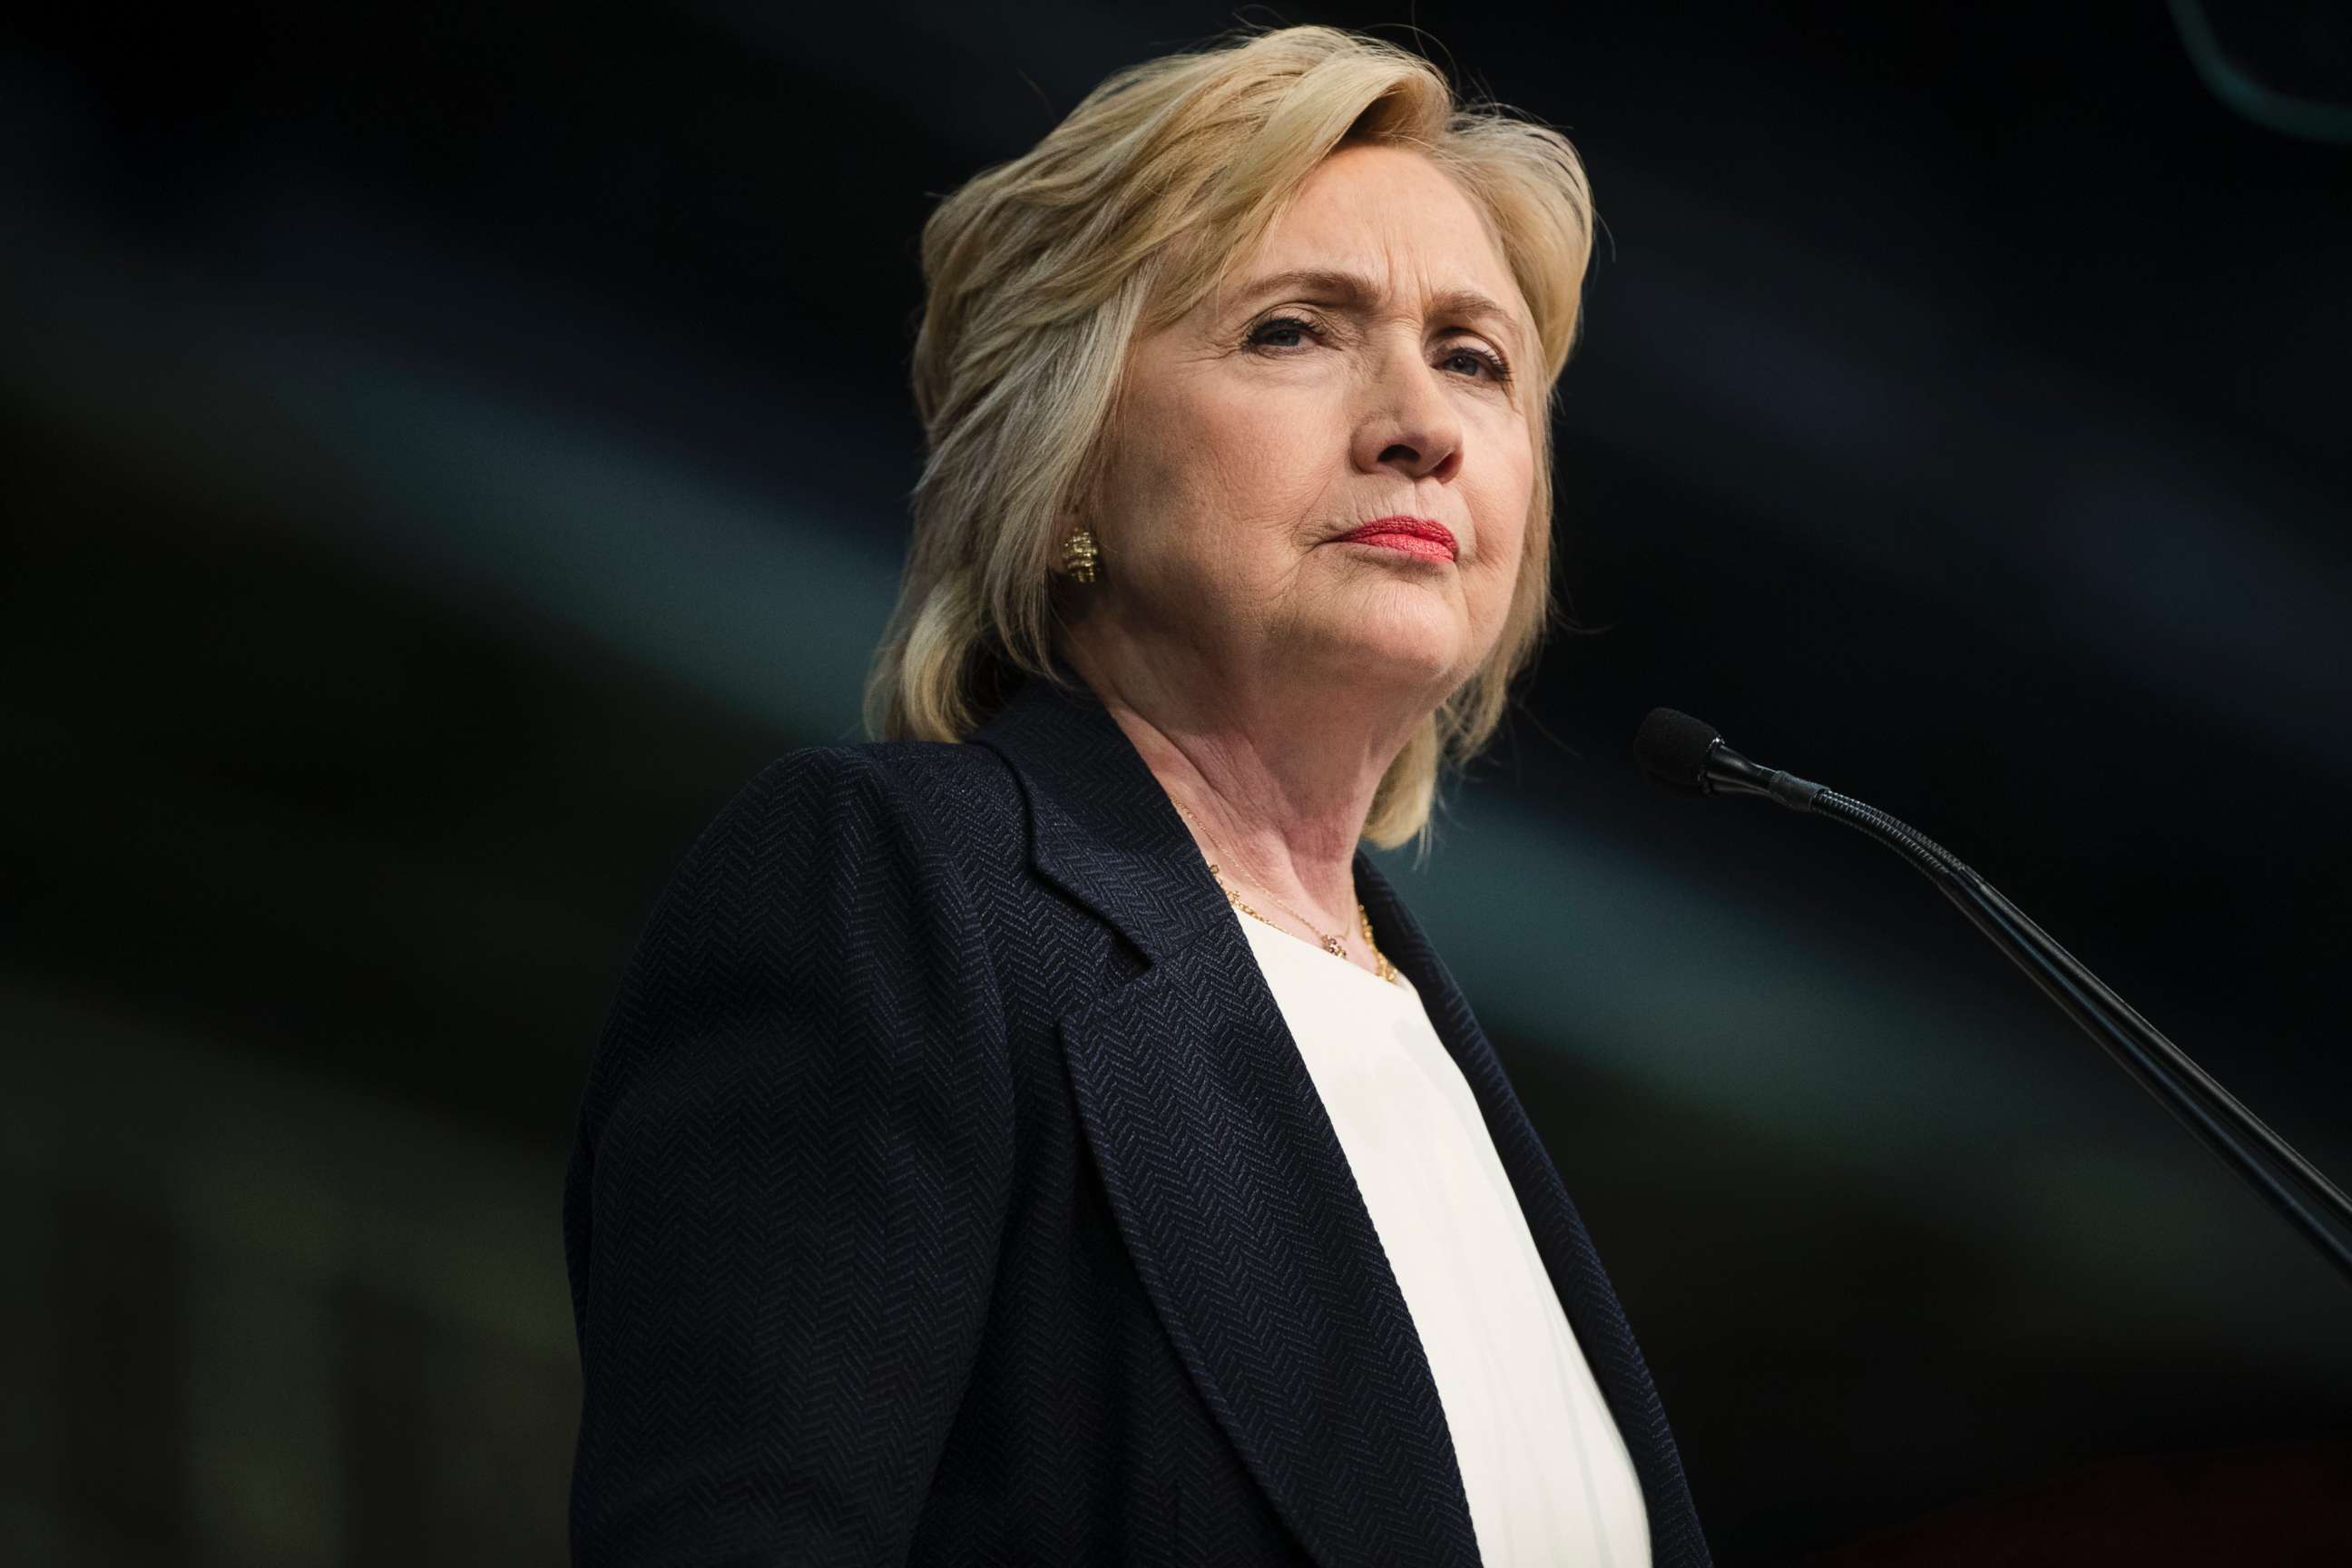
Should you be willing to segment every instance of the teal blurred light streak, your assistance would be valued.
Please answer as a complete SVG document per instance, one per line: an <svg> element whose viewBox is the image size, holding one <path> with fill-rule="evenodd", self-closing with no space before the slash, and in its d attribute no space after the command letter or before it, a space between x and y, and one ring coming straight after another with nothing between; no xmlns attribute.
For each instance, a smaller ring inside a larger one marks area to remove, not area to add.
<svg viewBox="0 0 2352 1568"><path fill-rule="evenodd" d="M2352 145L2352 105L2331 103L2283 92L2255 79L2222 46L2200 0L2168 0L2168 8L2194 69L2209 89L2227 107L2255 124L2299 139L2335 145Z"/></svg>

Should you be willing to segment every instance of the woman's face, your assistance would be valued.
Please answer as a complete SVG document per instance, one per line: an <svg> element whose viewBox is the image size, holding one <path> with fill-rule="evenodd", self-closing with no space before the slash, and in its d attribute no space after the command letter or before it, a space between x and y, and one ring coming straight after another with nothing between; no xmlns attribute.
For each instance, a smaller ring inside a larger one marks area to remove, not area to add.
<svg viewBox="0 0 2352 1568"><path fill-rule="evenodd" d="M1433 707L1474 674L1502 632L1523 550L1536 462L1522 381L1536 361L1530 314L1476 207L1432 162L1409 150L1363 145L1337 152L1318 169L1257 255L1184 319L1137 341L1105 474L1087 516L1104 562L1080 623L1159 664L1170 658L1221 680L1297 679L1335 694L1409 691ZM1391 519L1420 520L1424 536L1360 531Z"/></svg>

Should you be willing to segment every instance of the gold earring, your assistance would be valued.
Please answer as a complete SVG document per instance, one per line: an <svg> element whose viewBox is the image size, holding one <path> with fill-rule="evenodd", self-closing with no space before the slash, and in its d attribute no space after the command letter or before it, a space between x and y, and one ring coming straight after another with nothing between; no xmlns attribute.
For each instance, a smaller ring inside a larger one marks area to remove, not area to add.
<svg viewBox="0 0 2352 1568"><path fill-rule="evenodd" d="M1091 584L1096 579L1096 563L1099 553L1091 530L1082 527L1065 542L1062 564L1075 582Z"/></svg>

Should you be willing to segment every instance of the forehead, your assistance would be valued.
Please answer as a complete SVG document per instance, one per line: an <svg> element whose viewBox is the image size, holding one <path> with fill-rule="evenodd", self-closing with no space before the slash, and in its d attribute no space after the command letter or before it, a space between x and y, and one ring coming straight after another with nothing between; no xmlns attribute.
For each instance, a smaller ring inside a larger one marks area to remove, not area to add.
<svg viewBox="0 0 2352 1568"><path fill-rule="evenodd" d="M1437 309L1487 303L1524 339L1531 336L1529 312L1486 215L1473 199L1430 159L1411 149L1360 145L1336 152L1313 172L1252 253L1229 271L1212 297L1245 309L1255 282L1313 273L1340 274L1360 279L1386 308Z"/></svg>

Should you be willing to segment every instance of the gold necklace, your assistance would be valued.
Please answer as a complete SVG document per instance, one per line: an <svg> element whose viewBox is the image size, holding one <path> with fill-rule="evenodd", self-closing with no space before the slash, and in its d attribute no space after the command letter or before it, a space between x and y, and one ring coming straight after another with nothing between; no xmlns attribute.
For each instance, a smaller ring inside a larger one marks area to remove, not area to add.
<svg viewBox="0 0 2352 1568"><path fill-rule="evenodd" d="M1269 899L1316 934L1322 950L1343 960L1349 958L1345 944L1338 935L1327 932L1262 885L1258 885ZM1397 973L1393 964L1377 946L1365 907L1360 900L1357 905L1360 932L1373 958L1377 978L1392 983ZM1277 930L1281 929L1272 920L1245 902L1238 890L1225 885L1219 865L1213 860L1208 868L1234 908ZM1226 853L1196 816L1178 801L1177 809L1198 827L1221 857Z"/></svg>

